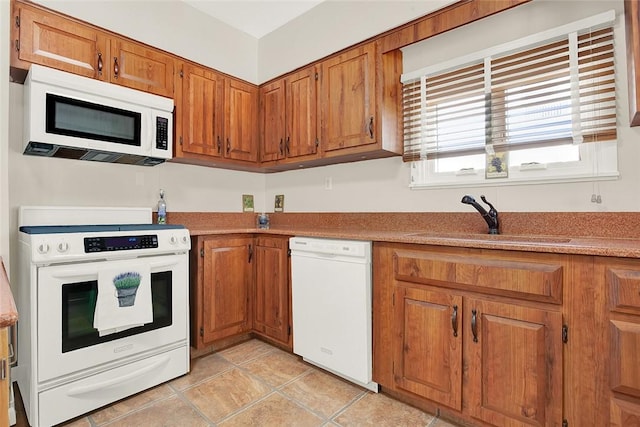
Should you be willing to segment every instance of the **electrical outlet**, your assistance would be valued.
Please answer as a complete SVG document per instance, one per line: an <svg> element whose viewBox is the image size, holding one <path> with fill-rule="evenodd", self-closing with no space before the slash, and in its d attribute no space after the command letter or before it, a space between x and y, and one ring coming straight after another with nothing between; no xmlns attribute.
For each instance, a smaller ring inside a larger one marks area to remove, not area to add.
<svg viewBox="0 0 640 427"><path fill-rule="evenodd" d="M325 184L324 186L325 190L332 190L332 177L326 177L325 180Z"/></svg>

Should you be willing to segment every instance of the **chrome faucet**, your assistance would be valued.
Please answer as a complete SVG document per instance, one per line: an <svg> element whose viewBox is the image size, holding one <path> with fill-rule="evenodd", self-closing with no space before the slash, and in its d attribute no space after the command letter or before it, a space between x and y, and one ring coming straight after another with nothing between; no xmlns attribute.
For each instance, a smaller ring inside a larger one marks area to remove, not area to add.
<svg viewBox="0 0 640 427"><path fill-rule="evenodd" d="M462 203L472 205L482 216L487 223L489 228L488 234L499 234L499 226L498 213L492 204L487 201L484 195L481 196L482 201L490 207L490 210L487 212L472 196L466 195L461 200Z"/></svg>

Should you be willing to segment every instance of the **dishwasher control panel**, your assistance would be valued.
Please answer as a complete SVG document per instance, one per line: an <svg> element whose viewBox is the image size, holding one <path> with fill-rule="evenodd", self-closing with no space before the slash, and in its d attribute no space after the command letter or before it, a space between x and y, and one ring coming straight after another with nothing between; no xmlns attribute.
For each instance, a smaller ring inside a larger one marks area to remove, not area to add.
<svg viewBox="0 0 640 427"><path fill-rule="evenodd" d="M290 238L290 250L296 251L339 256L350 256L370 259L371 246L371 242L367 241L362 241L340 240L315 238L297 237Z"/></svg>

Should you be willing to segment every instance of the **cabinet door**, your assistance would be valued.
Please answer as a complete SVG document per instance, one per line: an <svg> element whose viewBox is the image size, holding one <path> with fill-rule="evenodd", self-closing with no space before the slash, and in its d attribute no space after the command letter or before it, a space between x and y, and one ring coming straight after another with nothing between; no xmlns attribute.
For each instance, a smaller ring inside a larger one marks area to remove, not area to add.
<svg viewBox="0 0 640 427"><path fill-rule="evenodd" d="M241 238L215 239L204 241L203 300L202 342L206 343L247 331L251 328L250 309L250 291L253 277L252 260L253 238Z"/></svg>
<svg viewBox="0 0 640 427"><path fill-rule="evenodd" d="M182 151L197 154L203 154L211 156L222 156L223 121L224 114L223 103L224 77L210 70L189 64L183 66L182 85Z"/></svg>
<svg viewBox="0 0 640 427"><path fill-rule="evenodd" d="M330 151L376 143L375 132L375 98L376 90L375 44L371 43L330 59L322 63L322 127L323 131L322 142L324 151Z"/></svg>
<svg viewBox="0 0 640 427"><path fill-rule="evenodd" d="M528 425L549 426L560 426L562 422L562 313L486 301L469 299L465 303L465 321L464 336L469 369L468 375L469 381L468 393L465 397L471 416L496 426Z"/></svg>
<svg viewBox="0 0 640 427"><path fill-rule="evenodd" d="M231 159L251 161L257 161L258 141L258 87L235 79L227 78L225 88L225 105L227 112L225 124L225 156Z"/></svg>
<svg viewBox="0 0 640 427"><path fill-rule="evenodd" d="M317 73L314 66L286 78L286 113L287 123L285 148L287 157L292 158L316 154L318 142L317 111Z"/></svg>
<svg viewBox="0 0 640 427"><path fill-rule="evenodd" d="M150 48L140 44L115 38L111 42L111 56L109 60L112 82L135 89L156 94L162 96L173 98L174 92L174 74L175 62L173 57L158 50Z"/></svg>
<svg viewBox="0 0 640 427"><path fill-rule="evenodd" d="M259 332L284 343L288 343L290 334L289 321L289 302L290 298L288 266L288 238L260 237L256 239L256 274L254 328Z"/></svg>
<svg viewBox="0 0 640 427"><path fill-rule="evenodd" d="M108 57L106 36L95 29L57 15L31 8L23 4L15 3L16 21L19 25L16 40L12 41L12 65L19 68L28 69L30 63L38 64L92 78L106 78L102 73L107 71Z"/></svg>
<svg viewBox="0 0 640 427"><path fill-rule="evenodd" d="M394 380L398 387L455 409L461 410L462 386L462 338L461 327L463 323L462 297L447 293L397 286L395 293L395 333L396 341L394 345Z"/></svg>
<svg viewBox="0 0 640 427"><path fill-rule="evenodd" d="M278 160L284 158L285 150L285 84L284 80L279 80L264 86L260 88L261 111L261 134L262 138L261 151L261 162Z"/></svg>

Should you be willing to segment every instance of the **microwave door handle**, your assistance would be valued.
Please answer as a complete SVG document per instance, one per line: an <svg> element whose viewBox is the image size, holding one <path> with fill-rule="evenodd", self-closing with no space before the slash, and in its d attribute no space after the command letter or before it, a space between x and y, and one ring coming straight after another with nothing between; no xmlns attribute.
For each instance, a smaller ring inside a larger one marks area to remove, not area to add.
<svg viewBox="0 0 640 427"><path fill-rule="evenodd" d="M146 132L147 130L147 135L143 139L143 147L144 151L150 153L153 149L153 139L155 135L154 128L154 123L156 120L156 115L152 112L150 115L151 119L148 122Z"/></svg>

